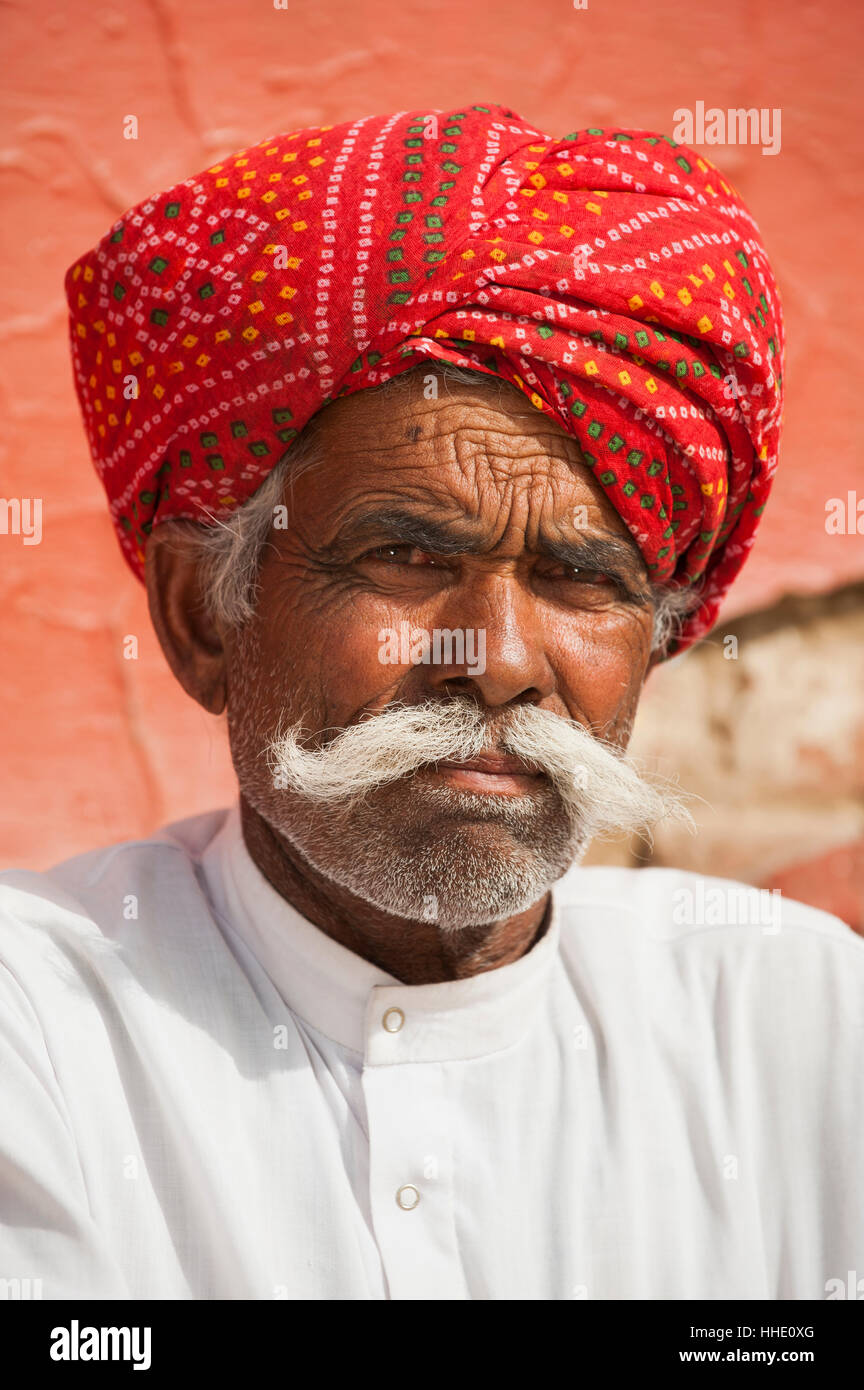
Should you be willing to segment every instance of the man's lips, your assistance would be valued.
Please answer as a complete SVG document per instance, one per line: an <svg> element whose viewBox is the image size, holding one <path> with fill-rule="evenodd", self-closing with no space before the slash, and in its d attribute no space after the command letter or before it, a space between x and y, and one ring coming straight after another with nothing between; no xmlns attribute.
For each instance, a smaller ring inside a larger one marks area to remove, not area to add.
<svg viewBox="0 0 864 1390"><path fill-rule="evenodd" d="M465 760L448 759L440 761L429 768L429 774L446 781L449 785L467 790L504 795L523 795L534 788L544 775L536 766L513 756L489 753Z"/></svg>
<svg viewBox="0 0 864 1390"><path fill-rule="evenodd" d="M435 765L439 768L455 768L473 770L489 774L515 774L536 776L540 774L540 769L518 758L501 754L481 754L469 760L443 760Z"/></svg>

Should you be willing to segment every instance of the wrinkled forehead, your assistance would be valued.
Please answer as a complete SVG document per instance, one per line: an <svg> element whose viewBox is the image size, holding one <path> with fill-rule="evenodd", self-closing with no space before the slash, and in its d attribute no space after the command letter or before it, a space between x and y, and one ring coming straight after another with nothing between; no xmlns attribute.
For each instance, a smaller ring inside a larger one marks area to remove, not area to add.
<svg viewBox="0 0 864 1390"><path fill-rule="evenodd" d="M580 511L602 530L629 538L627 527L594 478L576 440L543 413L533 408L519 389L499 378L468 384L439 378L433 371L416 370L382 385L344 396L318 412L306 432L320 460L315 492L326 492L328 507L338 511L370 497L384 506L404 498L449 514L474 516L509 505L556 515L558 521Z"/></svg>

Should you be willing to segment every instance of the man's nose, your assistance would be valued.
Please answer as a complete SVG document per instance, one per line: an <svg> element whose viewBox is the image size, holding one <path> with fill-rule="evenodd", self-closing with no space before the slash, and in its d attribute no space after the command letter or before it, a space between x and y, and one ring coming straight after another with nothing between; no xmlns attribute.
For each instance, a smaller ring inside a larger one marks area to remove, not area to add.
<svg viewBox="0 0 864 1390"><path fill-rule="evenodd" d="M436 695L451 693L471 695L488 707L498 707L513 703L541 703L555 694L555 676L547 655L544 626L534 598L515 577L496 575L479 576L475 573L467 582L464 593L451 594L436 620L444 628L463 633L465 660L434 661L423 669L428 693Z"/></svg>

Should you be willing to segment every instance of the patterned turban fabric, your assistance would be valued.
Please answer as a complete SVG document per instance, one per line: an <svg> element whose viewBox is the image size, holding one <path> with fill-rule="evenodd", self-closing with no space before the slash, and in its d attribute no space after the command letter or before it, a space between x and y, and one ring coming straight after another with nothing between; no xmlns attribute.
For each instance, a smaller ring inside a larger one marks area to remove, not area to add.
<svg viewBox="0 0 864 1390"><path fill-rule="evenodd" d="M125 557L140 579L151 527L172 516L214 524L248 499L313 415L331 399L371 387L431 357L490 372L511 382L578 442L584 460L633 535L654 582L700 586L702 602L667 653L681 652L712 626L723 595L748 555L776 468L781 418L783 323L777 290L757 226L738 194L712 162L663 135L612 127L550 137L500 105L474 105L447 112L403 112L276 135L133 207L65 275L76 386L91 448Z"/></svg>

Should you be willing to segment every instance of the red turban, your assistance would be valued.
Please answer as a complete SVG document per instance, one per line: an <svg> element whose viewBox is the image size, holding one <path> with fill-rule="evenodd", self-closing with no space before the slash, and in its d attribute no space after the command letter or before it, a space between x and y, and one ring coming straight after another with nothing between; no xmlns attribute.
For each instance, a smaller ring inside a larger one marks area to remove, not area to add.
<svg viewBox="0 0 864 1390"><path fill-rule="evenodd" d="M468 106L455 111L398 113L276 135L131 208L66 275L76 385L91 447L125 556L139 578L151 527L169 517L219 520L249 498L315 412L333 398L372 386L430 357L487 370L510 381L577 440L587 464L631 531L655 582L703 583L703 600L674 649L680 652L712 626L722 597L747 555L776 469L781 413L783 326L777 290L757 226L738 195L711 162L662 135L607 127L551 138L500 106Z"/></svg>

